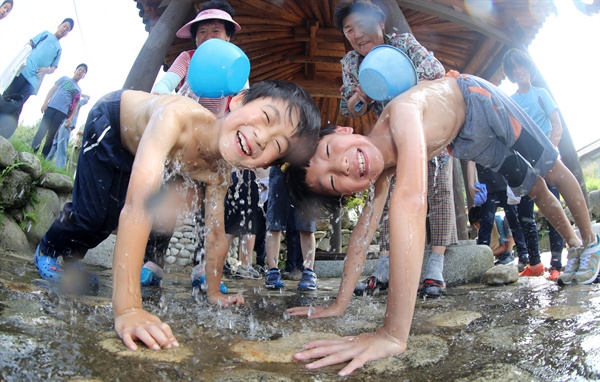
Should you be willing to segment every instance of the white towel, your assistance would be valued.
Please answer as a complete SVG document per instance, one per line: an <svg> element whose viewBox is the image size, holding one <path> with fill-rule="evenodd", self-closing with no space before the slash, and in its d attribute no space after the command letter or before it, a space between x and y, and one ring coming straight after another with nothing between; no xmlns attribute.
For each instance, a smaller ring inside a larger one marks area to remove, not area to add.
<svg viewBox="0 0 600 382"><path fill-rule="evenodd" d="M32 50L32 45L26 44L13 60L9 64L2 73L0 80L0 94L3 94L8 87L25 66L28 57Z"/></svg>

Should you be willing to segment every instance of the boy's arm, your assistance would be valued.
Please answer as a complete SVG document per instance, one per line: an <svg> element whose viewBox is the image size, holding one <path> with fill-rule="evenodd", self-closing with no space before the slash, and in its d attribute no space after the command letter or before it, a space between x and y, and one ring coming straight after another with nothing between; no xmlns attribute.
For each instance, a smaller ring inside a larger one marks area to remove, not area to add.
<svg viewBox="0 0 600 382"><path fill-rule="evenodd" d="M225 235L224 222L224 206L228 183L224 181L217 184L207 185L206 189L205 204L205 224L206 228L205 245L206 252L205 257L206 262L205 266L207 283L208 288L207 295L209 302L227 306L233 304L243 304L244 300L242 295L228 296L220 293L220 283L222 276L223 267L228 251L228 243Z"/></svg>
<svg viewBox="0 0 600 382"><path fill-rule="evenodd" d="M394 173L389 171L380 175L375 184L373 202L365 205L357 223L350 237L347 251L340 285L337 297L335 301L332 305L325 307L295 307L287 310L290 315L308 315L310 310L309 318L319 318L336 316L340 316L344 314L351 299L352 299L354 290L364 268L366 257L366 252L380 221L385 204L389 189L390 181L390 176Z"/></svg>
<svg viewBox="0 0 600 382"><path fill-rule="evenodd" d="M563 129L559 114L557 108L549 115L549 120L552 127L549 138L552 144L557 148L562 136Z"/></svg>
<svg viewBox="0 0 600 382"><path fill-rule="evenodd" d="M55 92L56 92L58 88L58 84L56 82L51 89L50 89L44 102L41 108L41 112L43 113L47 110L49 101L53 96Z"/></svg>
<svg viewBox="0 0 600 382"><path fill-rule="evenodd" d="M471 196L474 200L476 193L480 190L475 187L475 184L477 176L476 164L472 161L468 161L467 168L468 189Z"/></svg>
<svg viewBox="0 0 600 382"><path fill-rule="evenodd" d="M397 149L396 185L391 198L390 210L390 275L387 307L383 326L375 333L363 334L357 337L347 337L338 339L314 341L305 345L306 350L294 355L295 360L321 359L305 366L312 369L344 362L351 360L338 374L342 376L347 375L367 362L399 354L405 350L414 311L424 252L427 184L427 154L423 132L422 113L420 104L396 103L390 108L390 121L392 136Z"/></svg>
<svg viewBox="0 0 600 382"><path fill-rule="evenodd" d="M163 181L163 173L167 155L175 145L182 129L182 118L171 111L161 109L154 112L150 117L136 152L125 202L120 215L113 264L113 306L115 321L115 330L126 346L132 350L138 349L133 340L140 340L153 349L167 348L178 344L167 324L162 323L159 318L145 311L142 306L140 276L145 250L152 225L152 217L146 209L146 205L151 195L158 192Z"/></svg>

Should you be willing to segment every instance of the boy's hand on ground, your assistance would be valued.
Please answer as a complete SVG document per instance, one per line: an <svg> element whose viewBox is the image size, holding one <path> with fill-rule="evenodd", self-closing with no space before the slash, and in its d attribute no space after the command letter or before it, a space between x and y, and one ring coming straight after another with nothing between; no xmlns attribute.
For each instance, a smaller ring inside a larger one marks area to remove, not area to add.
<svg viewBox="0 0 600 382"><path fill-rule="evenodd" d="M243 305L245 302L243 295L239 294L233 295L226 295L219 292L208 295L207 296L209 303L217 304L223 307L227 307L231 305Z"/></svg>
<svg viewBox="0 0 600 382"><path fill-rule="evenodd" d="M164 348L178 347L179 345L172 332L168 324L164 323L156 316L142 309L131 309L115 318L115 331L122 340L126 347L133 351L137 350L137 346L134 341L139 340L146 344L150 349L157 350Z"/></svg>
<svg viewBox="0 0 600 382"><path fill-rule="evenodd" d="M330 306L305 306L295 307L285 310L292 316L302 316L306 315L310 319L317 318L321 318L342 316L345 312L345 308L338 307L338 306L334 304Z"/></svg>
<svg viewBox="0 0 600 382"><path fill-rule="evenodd" d="M382 329L375 333L367 333L356 336L344 337L335 339L319 340L310 342L304 345L305 350L301 352L294 354L294 359L301 361L313 359L319 359L304 366L308 369L316 369L349 361L352 361L337 373L341 376L348 375L368 362L400 354L405 351L406 345Z"/></svg>

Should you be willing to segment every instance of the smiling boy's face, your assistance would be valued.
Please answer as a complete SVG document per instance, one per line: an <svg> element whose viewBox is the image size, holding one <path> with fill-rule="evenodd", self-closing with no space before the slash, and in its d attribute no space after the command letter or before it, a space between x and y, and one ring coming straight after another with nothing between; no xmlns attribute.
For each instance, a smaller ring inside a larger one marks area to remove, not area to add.
<svg viewBox="0 0 600 382"><path fill-rule="evenodd" d="M266 98L258 98L242 106L242 94L232 98L230 105L230 112L225 118L219 142L219 147L221 154L226 161L236 166L251 168L258 168L268 166L285 155L294 143L293 135L297 127L299 118L297 110L289 114L288 105L285 101Z"/></svg>
<svg viewBox="0 0 600 382"><path fill-rule="evenodd" d="M320 140L316 152L307 168L306 183L316 193L331 195L349 195L366 190L373 184L384 170L383 156L380 150L365 136L358 134L353 134L350 128L338 127L336 132L325 136Z"/></svg>

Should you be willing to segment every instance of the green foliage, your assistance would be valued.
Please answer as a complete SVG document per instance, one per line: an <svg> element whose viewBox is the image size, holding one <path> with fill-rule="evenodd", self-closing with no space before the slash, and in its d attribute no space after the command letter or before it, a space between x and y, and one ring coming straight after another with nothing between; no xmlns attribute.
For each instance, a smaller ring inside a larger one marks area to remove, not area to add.
<svg viewBox="0 0 600 382"><path fill-rule="evenodd" d="M37 220L37 214L34 212L28 212L24 209L22 209L22 214L23 218L19 224L21 230L25 232L29 223L35 223ZM33 204L33 199L32 202Z"/></svg>
<svg viewBox="0 0 600 382"><path fill-rule="evenodd" d="M588 192L600 189L600 180L599 176L600 172L597 163L586 167L583 169L583 173L586 186Z"/></svg>
<svg viewBox="0 0 600 382"><path fill-rule="evenodd" d="M30 126L23 125L19 125L14 133L9 140L13 145L17 151L33 152L30 145L34 137L38 127L40 120L34 125ZM19 146L17 149L16 142Z"/></svg>
<svg viewBox="0 0 600 382"><path fill-rule="evenodd" d="M2 170L2 171L0 174L0 187L2 186L4 177L11 171L16 168L23 164L25 164L25 162L16 162L14 163Z"/></svg>
<svg viewBox="0 0 600 382"><path fill-rule="evenodd" d="M342 201L343 206L347 207L349 211L353 211L356 216L360 215L361 211L367 200L369 196L369 190L365 190L365 191L343 198Z"/></svg>
<svg viewBox="0 0 600 382"><path fill-rule="evenodd" d="M9 140L17 152L26 152L34 154L34 150L30 147L37 129L37 124L34 126L29 126L19 125L13 136ZM40 161L42 166L42 174L49 172L59 173L73 178L74 172L63 169L57 169L53 161L48 161L39 153L34 155L36 155Z"/></svg>

